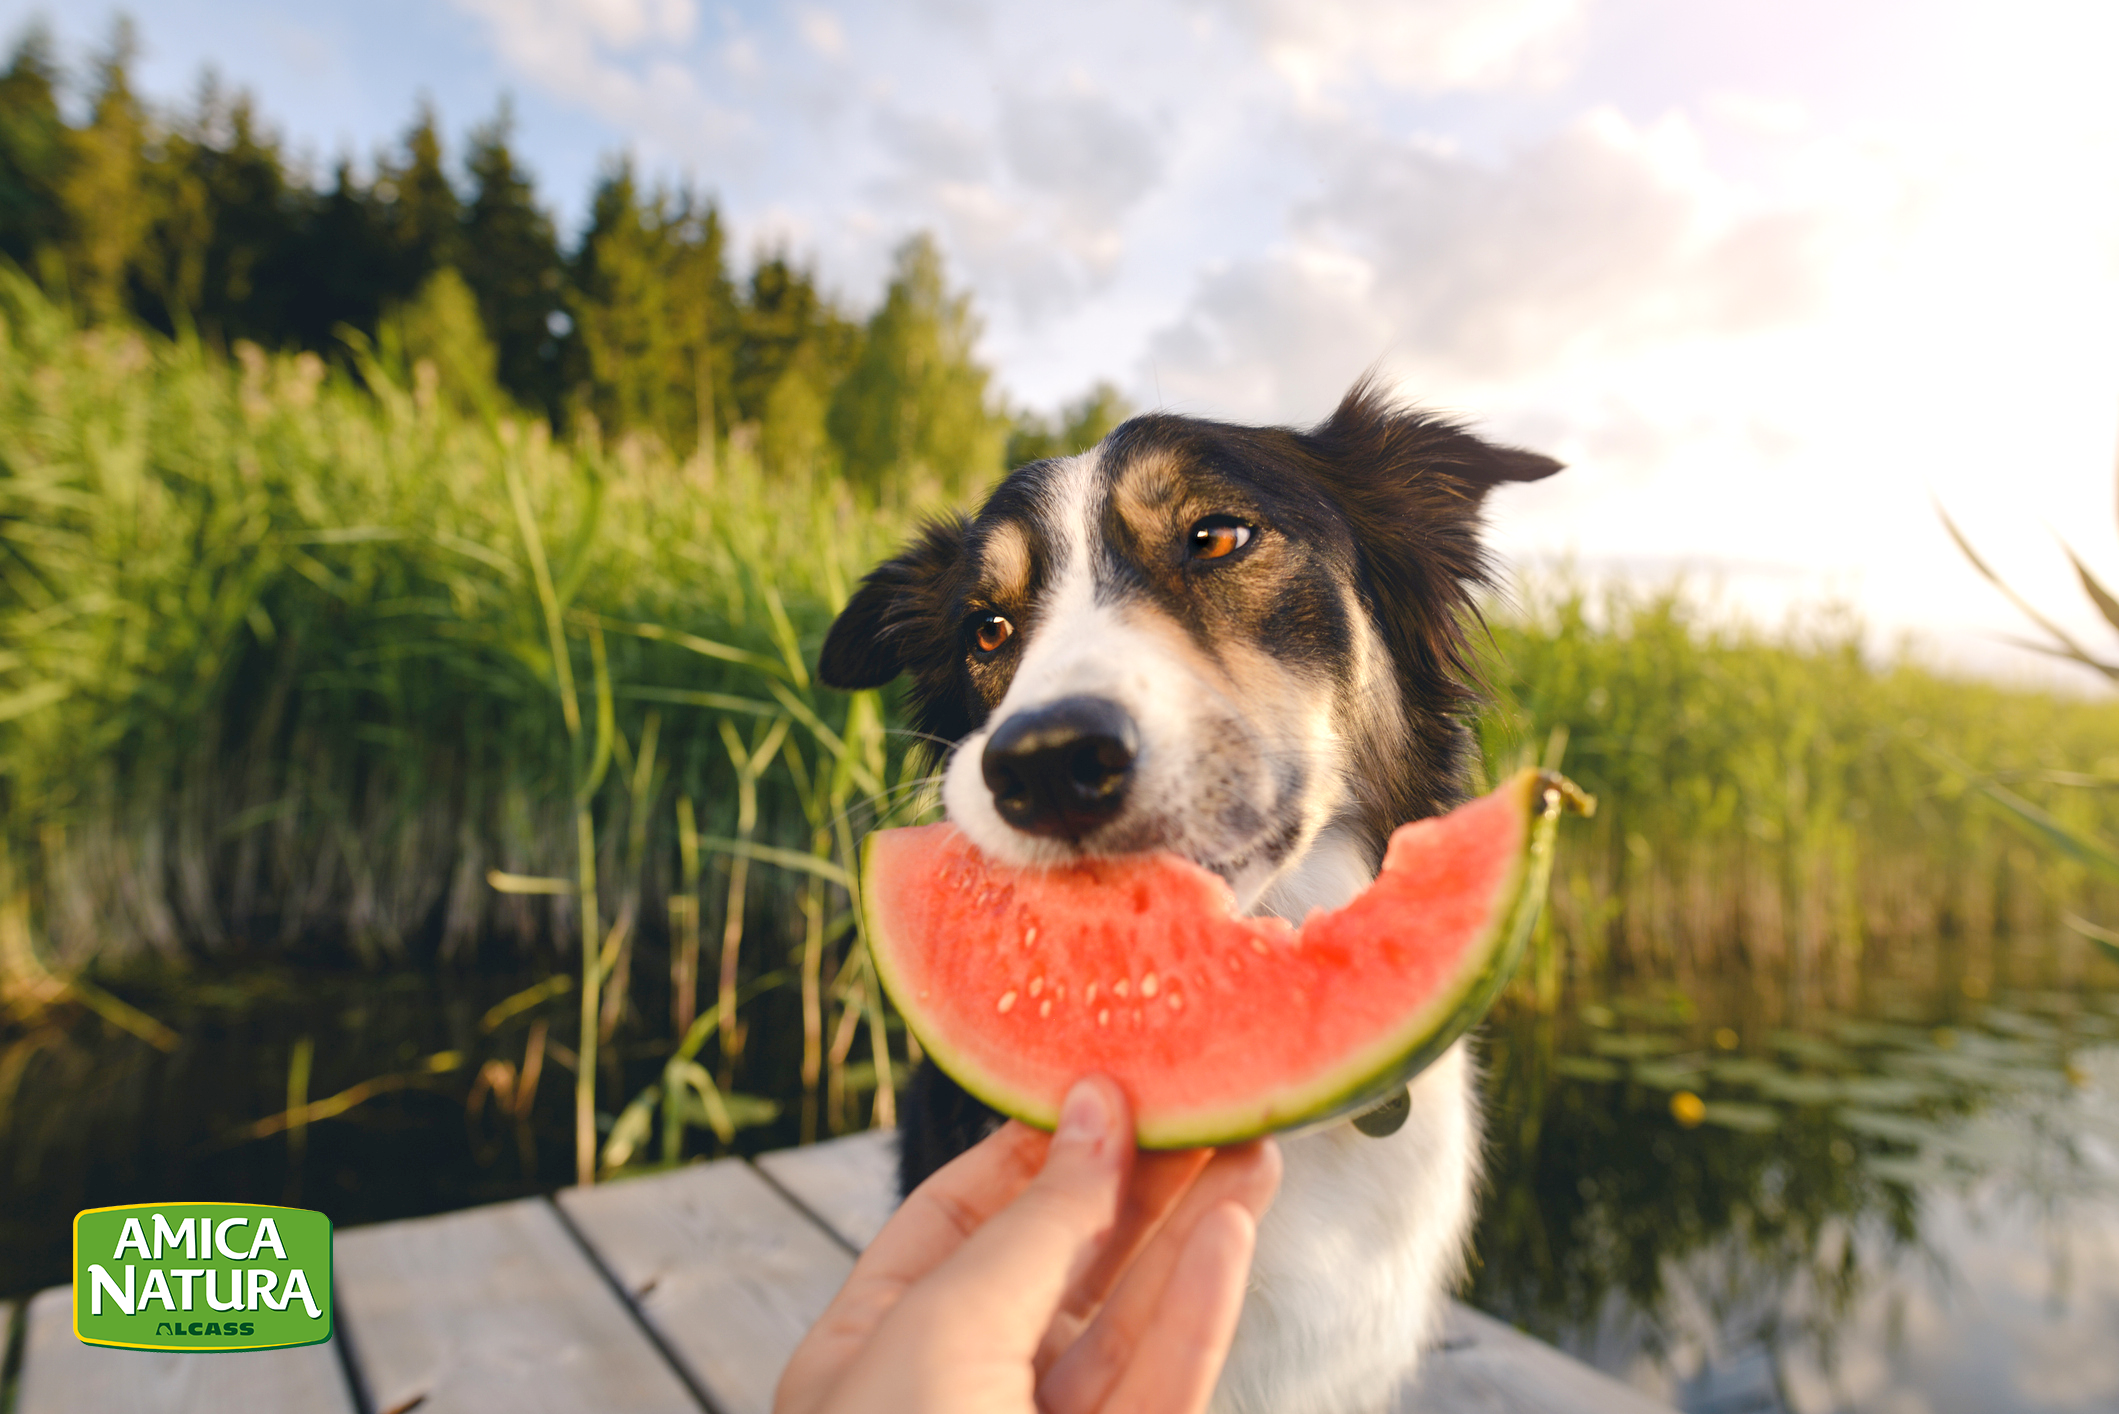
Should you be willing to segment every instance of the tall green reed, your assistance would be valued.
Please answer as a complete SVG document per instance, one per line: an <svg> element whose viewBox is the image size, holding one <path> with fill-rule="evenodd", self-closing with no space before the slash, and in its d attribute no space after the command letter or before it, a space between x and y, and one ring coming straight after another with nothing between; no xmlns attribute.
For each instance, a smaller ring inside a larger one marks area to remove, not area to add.
<svg viewBox="0 0 2119 1414"><path fill-rule="evenodd" d="M2034 837L2105 878L2119 882L2119 845L2057 816L2012 788L2010 783L1937 748L1935 752L1941 764L1972 783ZM2097 656L1994 573L1946 513L1942 516L1947 529L1976 571L1993 584L2046 635L2047 642L2022 645L2089 669L2111 683L2119 684L2119 663ZM2070 548L2063 548L2085 594L2111 629L2119 633L2119 601ZM2076 789L2109 790L2119 786L2119 779L2101 767L2095 772L2047 769L2039 774L2043 783ZM2069 926L2098 945L2113 960L2119 963L2119 931L2071 913L2064 915Z"/></svg>
<svg viewBox="0 0 2119 1414"><path fill-rule="evenodd" d="M1959 778L1936 769L1936 748L1988 763L2057 816L2085 829L2119 826L2112 797L2061 790L2047 773L2083 761L2119 773L2119 731L2105 702L1948 677L1903 656L1879 664L1866 656L1860 624L1848 613L1823 607L1775 630L1714 617L1681 588L1612 587L1599 593L1547 582L1494 622L1489 672L1501 699L1480 725L1494 767L1544 748L1554 727L1567 730L1566 771L1600 799L1600 813L1562 840L1549 910L1523 986L1551 995L1560 975L1632 969L1684 980L1734 969L1809 996L1845 995L1864 950L1940 938L1987 972L2000 941L2057 929L2066 911L2111 903L2112 886L2075 862L2038 855Z"/></svg>
<svg viewBox="0 0 2119 1414"><path fill-rule="evenodd" d="M775 481L738 445L713 462L678 462L648 443L555 442L540 422L454 412L427 375L404 387L370 364L359 381L310 357L236 356L130 333L79 332L23 283L0 278L0 719L0 806L11 873L62 969L151 957L343 954L365 961L574 958L579 969L577 1050L549 1049L576 1070L578 1168L589 1177L597 1147L597 1096L623 1081L609 1038L649 1027L627 982L636 950L673 947L671 1016L696 1031L697 938L714 878L728 875L715 1015L721 1047L719 1092L741 1083L740 994L793 946L806 1033L822 1038L849 1006L883 1055L810 1044L803 1069L805 1130L862 1063L882 1079L878 1117L891 1118L889 1026L859 961L849 874L853 838L883 809L906 756L873 697L820 690L804 667L849 582L894 543L919 500L863 505L834 484ZM757 861L785 866L752 883L742 877ZM753 978L735 945L749 931ZM730 754L740 721L750 746Z"/></svg>

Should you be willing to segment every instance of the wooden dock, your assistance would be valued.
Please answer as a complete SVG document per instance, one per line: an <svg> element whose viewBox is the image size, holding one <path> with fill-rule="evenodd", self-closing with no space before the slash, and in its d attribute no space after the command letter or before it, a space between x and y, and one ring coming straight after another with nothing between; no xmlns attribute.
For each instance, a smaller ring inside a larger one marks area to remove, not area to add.
<svg viewBox="0 0 2119 1414"><path fill-rule="evenodd" d="M45 1290L16 1313L0 1305L0 1351L7 1350L10 1318L26 1319L14 1414L310 1414L503 1414L595 1410L616 1414L766 1414L782 1364L893 1207L888 1135L869 1134L747 1161L731 1159L609 1185L338 1232L334 1256L338 1336L328 1344L291 1350L226 1354L150 1353L86 1346L72 1335L69 1288ZM1401 1392L1394 1414L1670 1414L1666 1407L1492 1319L1458 1305L1416 1385Z"/></svg>

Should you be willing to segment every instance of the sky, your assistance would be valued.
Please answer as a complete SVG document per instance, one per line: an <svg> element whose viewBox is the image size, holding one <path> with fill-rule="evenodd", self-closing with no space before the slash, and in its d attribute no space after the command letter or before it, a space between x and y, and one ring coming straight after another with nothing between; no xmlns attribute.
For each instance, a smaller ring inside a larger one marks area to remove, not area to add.
<svg viewBox="0 0 2119 1414"><path fill-rule="evenodd" d="M1945 507L2003 574L2071 630L2119 649L2068 572L2060 542L2119 585L2119 81L2119 6L2073 0L1343 0L1079 0L1064 6L950 0L774 5L677 0L134 0L144 92L172 102L194 93L204 67L247 89L316 168L395 140L424 96L455 135L512 102L520 151L570 230L611 153L715 193L742 246L787 246L857 307L876 301L895 245L932 230L984 317L983 353L1013 403L1049 409L1107 377L1137 404L1254 422L1314 422L1362 371L1377 367L1410 399L1569 462L1564 475L1496 495L1493 538L1520 566L1689 583L1724 609L1770 622L1830 598L1853 604L1882 644L1910 632L1927 659L2005 676L2057 671L2001 642L2027 626L1951 544L1936 510ZM0 2L0 34L46 13L75 67L108 35L114 9Z"/></svg>

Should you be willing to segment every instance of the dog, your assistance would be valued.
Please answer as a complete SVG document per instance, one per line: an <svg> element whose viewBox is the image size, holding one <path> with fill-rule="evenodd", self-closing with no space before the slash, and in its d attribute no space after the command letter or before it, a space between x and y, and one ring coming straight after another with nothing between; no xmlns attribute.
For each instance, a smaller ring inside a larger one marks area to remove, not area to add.
<svg viewBox="0 0 2119 1414"><path fill-rule="evenodd" d="M1537 480L1562 469L1552 458L1479 439L1459 425L1397 403L1366 377L1314 428L1246 427L1157 412L1131 418L1086 453L1027 464L1005 477L975 517L930 521L900 555L869 574L827 633L819 675L836 688L876 688L906 674L915 727L946 748L940 792L949 819L993 859L1047 867L1084 856L1171 850L1221 875L1246 911L1300 921L1310 909L1341 906L1373 879L1392 828L1449 809L1465 795L1476 687L1469 637L1494 571L1481 541L1483 499L1496 484ZM1462 1041L1410 1083L1400 1126L1342 1122L1282 1139L1283 1185L1260 1227L1249 1293L1213 1405L1225 1414L1345 1414L1383 1408L1432 1338L1448 1292L1463 1273L1481 1145L1472 1061ZM904 1192L987 1134L999 1118L928 1064L915 1075L902 1110L900 1177Z"/></svg>

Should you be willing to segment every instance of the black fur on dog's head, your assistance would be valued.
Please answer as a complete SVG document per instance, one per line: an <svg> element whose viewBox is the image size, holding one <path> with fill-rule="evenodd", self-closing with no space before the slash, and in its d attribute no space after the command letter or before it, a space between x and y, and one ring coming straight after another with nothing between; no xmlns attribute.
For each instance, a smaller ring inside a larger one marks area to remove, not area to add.
<svg viewBox="0 0 2119 1414"><path fill-rule="evenodd" d="M1396 404L1365 378L1324 422L1308 430L1244 427L1160 413L1132 418L1083 456L1029 464L1007 477L975 518L930 522L899 557L870 573L831 629L820 657L823 681L842 688L876 687L909 673L916 727L940 740L975 745L1004 716L1083 690L1119 698L1142 723L1144 764L1161 751L1159 784L1111 824L1070 843L1081 852L1171 847L1237 880L1269 877L1334 825L1352 831L1374 859L1391 827L1447 808L1460 796L1474 674L1466 635L1492 571L1480 542L1482 500L1496 484L1547 477L1561 464L1535 453L1488 444L1452 423ZM1233 523L1250 533L1236 551L1204 558L1192 552L1201 525ZM954 819L979 807L953 769L945 794ZM1014 631L994 652L980 647L976 627L1001 617ZM1061 858L1043 842L1018 852L1023 862Z"/></svg>

